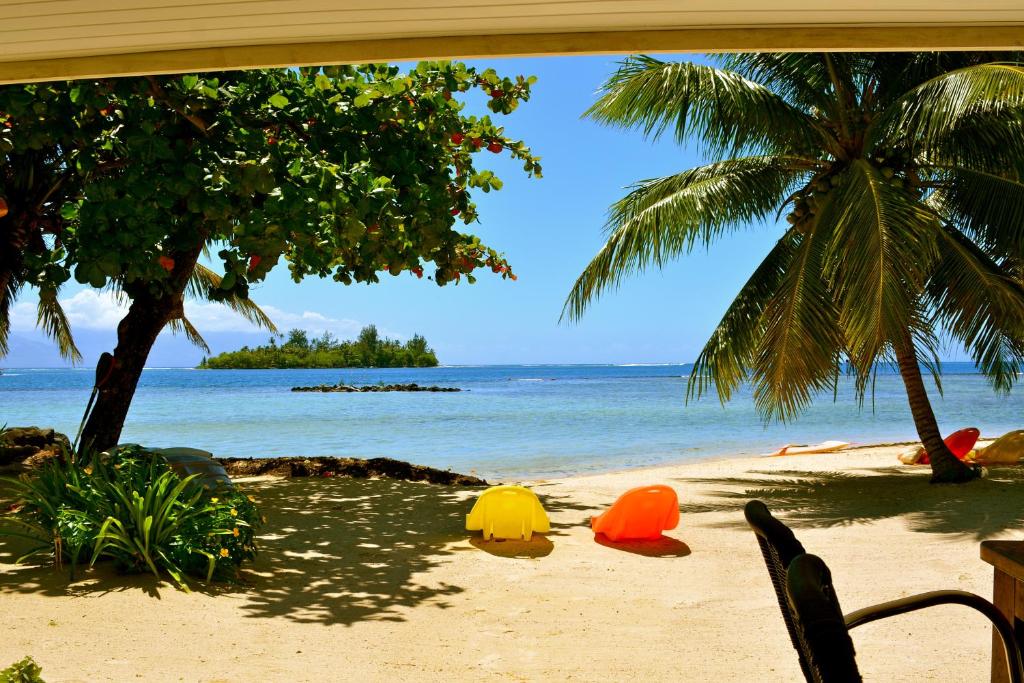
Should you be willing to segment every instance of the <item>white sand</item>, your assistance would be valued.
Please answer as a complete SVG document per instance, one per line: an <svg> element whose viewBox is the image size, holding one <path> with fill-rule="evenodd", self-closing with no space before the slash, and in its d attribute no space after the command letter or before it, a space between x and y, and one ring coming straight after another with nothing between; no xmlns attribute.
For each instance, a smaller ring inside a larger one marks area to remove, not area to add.
<svg viewBox="0 0 1024 683"><path fill-rule="evenodd" d="M956 587L991 596L991 568L977 557L982 538L1023 538L1024 497L1019 468L994 469L991 478L962 487L929 487L926 469L896 466L896 448L870 448L840 454L724 460L535 483L553 520L553 532L530 543L483 543L461 530L473 493L420 484L342 479L254 481L244 485L256 494L270 519L262 540L263 553L248 576L252 585L186 594L146 577L122 578L102 569L71 585L50 569L10 566L12 548L0 542L0 607L3 614L0 665L33 654L48 681L332 681L437 680L796 681L801 677L753 535L742 521L741 505L752 496L761 498L792 523L805 547L829 563L844 610L927 590ZM965 608L942 607L861 627L853 633L863 675L873 681L987 681L991 640L987 621ZM682 524L662 543L623 550L596 544L586 521L628 487L664 482L677 488L683 507Z"/></svg>

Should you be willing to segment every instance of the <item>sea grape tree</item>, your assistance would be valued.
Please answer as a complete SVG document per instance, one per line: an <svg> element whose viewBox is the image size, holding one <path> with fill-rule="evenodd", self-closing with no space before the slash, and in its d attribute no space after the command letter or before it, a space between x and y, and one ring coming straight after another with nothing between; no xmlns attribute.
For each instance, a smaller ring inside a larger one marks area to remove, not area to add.
<svg viewBox="0 0 1024 683"><path fill-rule="evenodd" d="M510 78L454 62L421 63L407 73L389 64L160 76L0 87L0 345L6 345L10 302L27 286L39 292L41 320L55 336L71 340L55 294L70 279L96 287L114 287L128 297L129 309L119 326L114 368L101 390L82 442L103 449L116 443L149 351L162 329L184 321L183 297L191 290L216 301L247 302L250 285L263 280L273 268L285 263L295 282L314 274L343 284L376 282L385 274L431 279L439 285L474 279L474 272L485 268L504 278L516 278L503 256L460 228L478 219L472 192L501 189L499 177L474 165L477 153L507 154L521 162L528 175L540 176L539 161L522 141L510 139L489 115L469 115L465 99L469 91L481 91L491 114L508 114L529 97L533 78ZM204 252L217 263L217 272L196 280Z"/></svg>

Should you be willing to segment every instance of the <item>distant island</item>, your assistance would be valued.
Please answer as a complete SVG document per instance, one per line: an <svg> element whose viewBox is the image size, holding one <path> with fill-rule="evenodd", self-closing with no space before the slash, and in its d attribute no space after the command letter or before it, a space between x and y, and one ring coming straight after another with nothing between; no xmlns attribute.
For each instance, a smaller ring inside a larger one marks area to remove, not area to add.
<svg viewBox="0 0 1024 683"><path fill-rule="evenodd" d="M438 365L437 357L423 336L415 335L404 344L397 340L380 337L374 324L363 328L355 341L339 341L326 331L321 337L311 340L305 330L293 329L286 335L272 336L267 345L251 348L246 346L236 351L222 353L209 358L204 357L198 367L202 369L256 369L372 367L381 368L406 367L434 367Z"/></svg>

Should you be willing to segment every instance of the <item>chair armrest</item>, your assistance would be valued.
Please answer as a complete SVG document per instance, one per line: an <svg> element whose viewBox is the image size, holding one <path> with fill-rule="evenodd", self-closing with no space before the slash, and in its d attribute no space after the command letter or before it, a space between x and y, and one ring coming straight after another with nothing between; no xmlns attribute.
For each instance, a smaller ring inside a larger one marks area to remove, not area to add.
<svg viewBox="0 0 1024 683"><path fill-rule="evenodd" d="M938 605L957 604L972 608L986 616L992 623L1000 637L1005 651L1009 675L1012 683L1021 683L1024 678L1022 667L1021 653L1016 641L1013 627L1008 619L989 601L975 594L963 591L945 590L924 593L879 604L855 611L843 616L848 629L878 620Z"/></svg>

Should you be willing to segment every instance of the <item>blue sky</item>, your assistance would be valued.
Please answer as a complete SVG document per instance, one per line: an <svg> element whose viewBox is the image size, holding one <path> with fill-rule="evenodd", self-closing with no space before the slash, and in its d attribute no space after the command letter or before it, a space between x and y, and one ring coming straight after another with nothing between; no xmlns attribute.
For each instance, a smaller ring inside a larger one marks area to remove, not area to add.
<svg viewBox="0 0 1024 683"><path fill-rule="evenodd" d="M708 252L700 250L660 271L637 276L596 303L579 324L558 323L562 304L575 278L603 243L602 230L607 208L633 181L679 171L703 162L695 145L682 149L669 140L649 143L637 132L605 128L580 118L619 57L510 58L477 62L506 74L537 75L532 100L502 120L509 134L523 139L543 158L544 178L527 179L519 166L502 157L482 154L479 165L496 171L506 184L501 192L477 195L482 223L473 226L488 245L505 252L519 276L518 283L482 276L476 284L443 287L405 274L374 285L345 285L313 279L295 285L282 267L251 294L283 328L301 326L315 332L328 328L343 338L367 322L396 337L424 334L445 364L554 363L647 363L692 361L735 293L778 236L776 226L754 226L722 240ZM68 301L77 334L88 360L112 345L117 310L93 292L70 286L61 295ZM209 304L185 308L216 352L265 339L267 334L247 329ZM50 344L33 329L28 295L15 315L11 357L1 362L6 366L58 365ZM150 366L193 366L202 354L182 340L164 333L151 356Z"/></svg>

